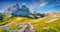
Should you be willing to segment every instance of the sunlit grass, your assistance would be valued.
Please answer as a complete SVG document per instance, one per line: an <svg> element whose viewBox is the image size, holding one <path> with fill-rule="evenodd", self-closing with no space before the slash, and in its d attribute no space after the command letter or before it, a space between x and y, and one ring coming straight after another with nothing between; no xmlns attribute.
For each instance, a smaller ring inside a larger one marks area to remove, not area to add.
<svg viewBox="0 0 60 32"><path fill-rule="evenodd" d="M46 22L51 20L52 19L54 18L51 16L45 16L47 17L37 19L33 19L24 17L13 17L8 20L5 20L5 17L3 20L5 21L1 22L0 21L0 25L5 24L5 25L10 23L13 22L13 23L7 26L10 30L18 30L19 27L17 26L21 24L26 24L27 22L32 24L34 28L37 32L60 32L60 17L57 17L58 19L52 22L46 23ZM0 32L5 31L4 28L2 29L0 29ZM46 29L46 27L47 27L47 28Z"/></svg>

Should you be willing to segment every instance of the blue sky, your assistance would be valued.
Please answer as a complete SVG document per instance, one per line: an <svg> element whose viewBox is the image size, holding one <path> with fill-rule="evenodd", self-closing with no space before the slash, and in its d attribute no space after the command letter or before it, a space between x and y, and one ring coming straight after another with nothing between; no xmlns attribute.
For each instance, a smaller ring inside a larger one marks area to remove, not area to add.
<svg viewBox="0 0 60 32"><path fill-rule="evenodd" d="M0 12L2 12L11 6L15 5L17 2L20 6L24 3L29 7L30 11L36 11L40 13L50 12L56 10L56 11L60 11L60 0L0 0Z"/></svg>

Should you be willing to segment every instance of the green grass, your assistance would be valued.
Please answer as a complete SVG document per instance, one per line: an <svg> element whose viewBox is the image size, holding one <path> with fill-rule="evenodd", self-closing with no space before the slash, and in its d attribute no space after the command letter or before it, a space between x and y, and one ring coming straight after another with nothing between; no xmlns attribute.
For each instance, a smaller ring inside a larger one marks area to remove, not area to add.
<svg viewBox="0 0 60 32"><path fill-rule="evenodd" d="M26 24L28 22L32 24L34 28L37 32L60 32L60 17L58 17L58 19L52 22L46 23L47 20L50 20L54 18L52 16L47 16L43 19L40 18L41 20L37 19L37 20L40 20L36 22L34 22L35 21L35 19L31 19L31 18L24 18L24 17L12 17L12 18L10 18L8 21L7 18L5 18L3 19L3 22L0 22L0 25L3 25L4 24L6 25L6 24L9 24L9 23L14 22L14 23L8 26L7 26L10 30L15 30L19 28L18 26L19 24ZM0 28L0 32L2 32L3 31L4 32L5 31L3 27L2 29ZM43 29L44 27L49 27L47 29ZM19 19L19 18L22 18L22 19ZM32 20L34 20L32 21ZM19 20L18 20L19 19Z"/></svg>

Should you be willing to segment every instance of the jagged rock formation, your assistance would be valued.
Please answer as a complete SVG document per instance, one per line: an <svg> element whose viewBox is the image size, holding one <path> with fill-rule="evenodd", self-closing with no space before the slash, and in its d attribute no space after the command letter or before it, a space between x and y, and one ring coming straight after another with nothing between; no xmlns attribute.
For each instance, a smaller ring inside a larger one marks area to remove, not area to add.
<svg viewBox="0 0 60 32"><path fill-rule="evenodd" d="M22 5L22 7L21 8L16 10L17 11L13 11L12 15L15 16L28 16L30 13L29 8L26 7L26 5Z"/></svg>
<svg viewBox="0 0 60 32"><path fill-rule="evenodd" d="M22 5L21 7L21 9L17 3L16 5L12 5L14 6L8 8L8 9L4 11L4 14L11 14L13 16L28 16L30 13L28 6L27 8L26 5Z"/></svg>
<svg viewBox="0 0 60 32"><path fill-rule="evenodd" d="M14 5L10 7L4 11L4 14L13 13L13 11L17 11L19 9L19 5L17 4L15 5Z"/></svg>
<svg viewBox="0 0 60 32"><path fill-rule="evenodd" d="M46 16L44 14L36 13L30 13L30 11L28 7L25 6L27 5L23 5L22 4L21 9L18 4L13 5L12 7L10 7L6 10L5 10L4 14L11 14L13 17L16 16L28 17L33 18L29 16L32 15L33 15L35 19L36 18L42 17Z"/></svg>

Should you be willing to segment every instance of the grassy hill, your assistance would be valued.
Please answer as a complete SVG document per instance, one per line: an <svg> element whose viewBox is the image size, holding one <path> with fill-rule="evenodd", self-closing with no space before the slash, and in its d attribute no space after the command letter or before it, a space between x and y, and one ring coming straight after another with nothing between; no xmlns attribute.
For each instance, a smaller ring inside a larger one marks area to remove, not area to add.
<svg viewBox="0 0 60 32"><path fill-rule="evenodd" d="M22 17L15 17L9 18L5 16L4 17L3 22L0 22L0 32L6 32L4 31L8 32L5 30L6 27L10 29L8 30L18 30L20 24L24 24L22 25L26 26L26 23L30 23L34 28L37 32L60 32L60 15L58 14L54 15L50 15L43 18L34 19L30 18ZM6 18L5 19L5 17L6 17Z"/></svg>

